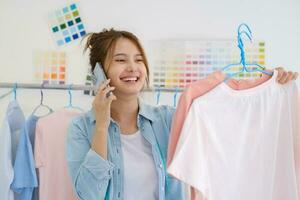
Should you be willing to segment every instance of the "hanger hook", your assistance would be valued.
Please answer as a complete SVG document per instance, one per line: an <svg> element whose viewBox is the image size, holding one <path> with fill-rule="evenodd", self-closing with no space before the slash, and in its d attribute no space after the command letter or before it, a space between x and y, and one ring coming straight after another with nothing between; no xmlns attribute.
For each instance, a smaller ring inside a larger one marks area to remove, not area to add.
<svg viewBox="0 0 300 200"><path fill-rule="evenodd" d="M17 83L15 83L13 89L14 96L14 100L18 99L17 98L17 93L16 95L17 89Z"/></svg>
<svg viewBox="0 0 300 200"><path fill-rule="evenodd" d="M249 33L249 34L251 37L252 39L252 32L248 25L245 23L243 23L239 25L238 30L238 34L242 33L241 32L241 29L243 26L246 27L246 28ZM247 31L242 31L245 32Z"/></svg>
<svg viewBox="0 0 300 200"><path fill-rule="evenodd" d="M158 105L160 100L160 94L161 90L160 92L160 87L159 85L156 89L157 94L156 99L156 105Z"/></svg>
<svg viewBox="0 0 300 200"><path fill-rule="evenodd" d="M240 54L241 60L240 62L243 66L243 70L246 70L246 66L245 62L246 64L245 53L244 44L242 38L242 34L245 34L252 43L252 33L248 25L244 23L243 23L239 25L238 30L238 47L240 50ZM247 30L245 31L246 30L241 30L241 29L243 26L246 27Z"/></svg>
<svg viewBox="0 0 300 200"><path fill-rule="evenodd" d="M70 84L68 89L69 99L69 106L72 106L72 92L71 92L73 84Z"/></svg>
<svg viewBox="0 0 300 200"><path fill-rule="evenodd" d="M43 105L43 98L44 98L43 94L43 90L42 90L44 87L45 82L44 81L41 85L40 93L41 93L40 105Z"/></svg>
<svg viewBox="0 0 300 200"><path fill-rule="evenodd" d="M250 41L251 43L252 41L252 35L251 35L247 32L245 31L243 31L239 33L239 39L238 40L242 41L242 34L245 34L248 38Z"/></svg>

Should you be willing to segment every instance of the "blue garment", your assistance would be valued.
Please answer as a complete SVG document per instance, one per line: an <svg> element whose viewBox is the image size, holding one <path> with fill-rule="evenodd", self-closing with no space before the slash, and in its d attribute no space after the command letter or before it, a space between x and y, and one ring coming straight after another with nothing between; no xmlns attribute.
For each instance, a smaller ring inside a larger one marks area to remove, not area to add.
<svg viewBox="0 0 300 200"><path fill-rule="evenodd" d="M91 145L95 127L95 115L93 109L81 116L74 118L69 127L66 148L66 154L69 170L76 193L81 200L98 200L107 199L112 200L123 199L123 191L124 175L123 160L121 148L120 131L119 125L111 119L108 131L108 160L103 159L101 156L91 149ZM184 199L184 188L182 183L166 175L166 165L165 167L167 152L169 135L173 113L176 109L166 106L155 107L139 102L139 111L137 119L137 125L143 136L151 145L152 153L159 179L159 200L180 200Z"/></svg>
<svg viewBox="0 0 300 200"><path fill-rule="evenodd" d="M27 120L22 130L17 150L16 157L14 165L14 177L13 182L11 185L11 189L17 193L19 193L19 200L33 200L32 196L34 188L38 186L37 176L36 174L34 158L33 151L35 132L36 124L38 120L38 117L31 115Z"/></svg>
<svg viewBox="0 0 300 200"><path fill-rule="evenodd" d="M14 174L13 167L15 160L16 151L19 140L20 133L25 121L24 115L17 101L14 100L9 103L5 117L2 125L0 131L0 199L7 200L13 200L14 196L13 191L9 188L13 180Z"/></svg>
<svg viewBox="0 0 300 200"><path fill-rule="evenodd" d="M12 164L14 165L18 145L22 129L25 123L25 117L23 112L19 104L16 100L12 100L14 101L10 102L7 110L7 116L8 122L10 126L11 134L11 138L12 156Z"/></svg>

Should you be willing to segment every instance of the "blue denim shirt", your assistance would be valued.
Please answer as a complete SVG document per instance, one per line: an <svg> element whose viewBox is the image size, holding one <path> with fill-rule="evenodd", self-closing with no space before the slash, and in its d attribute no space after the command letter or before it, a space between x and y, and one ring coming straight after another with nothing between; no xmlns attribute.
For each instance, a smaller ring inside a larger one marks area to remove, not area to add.
<svg viewBox="0 0 300 200"><path fill-rule="evenodd" d="M81 200L96 200L105 199L114 200L123 199L124 187L124 175L123 158L121 149L120 128L118 124L111 119L108 132L108 156L106 161L101 156L91 149L91 145L93 137L95 125L95 115L92 109L91 111L73 119L69 127L66 148L66 155L70 174L76 193ZM137 125L143 136L151 145L152 153L159 179L159 200L180 200L185 199L184 194L184 188L182 183L166 175L166 160L169 134L171 125L172 117L175 109L168 106L159 106L155 107L139 102L139 112L137 118Z"/></svg>
<svg viewBox="0 0 300 200"><path fill-rule="evenodd" d="M37 116L31 115L26 121L21 131L18 145L16 153L16 158L14 164L14 176L13 181L10 186L12 190L19 194L19 200L34 200L38 199L37 191L38 183L37 176L35 166L33 152L33 148L34 144L35 136L36 125L39 118Z"/></svg>

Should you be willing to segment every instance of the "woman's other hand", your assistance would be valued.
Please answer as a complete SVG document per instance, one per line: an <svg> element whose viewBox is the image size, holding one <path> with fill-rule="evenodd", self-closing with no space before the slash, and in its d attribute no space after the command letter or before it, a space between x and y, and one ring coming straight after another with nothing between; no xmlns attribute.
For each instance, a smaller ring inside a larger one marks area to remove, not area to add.
<svg viewBox="0 0 300 200"><path fill-rule="evenodd" d="M278 72L277 81L278 83L283 84L287 83L292 80L296 80L298 76L298 72L288 71L287 72L284 68L280 67L277 67L279 68L275 68Z"/></svg>

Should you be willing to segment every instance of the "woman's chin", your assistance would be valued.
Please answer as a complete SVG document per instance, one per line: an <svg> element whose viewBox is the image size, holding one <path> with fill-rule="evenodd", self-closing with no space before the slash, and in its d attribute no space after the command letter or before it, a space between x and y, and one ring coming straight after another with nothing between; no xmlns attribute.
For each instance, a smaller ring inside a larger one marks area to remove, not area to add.
<svg viewBox="0 0 300 200"><path fill-rule="evenodd" d="M128 97L131 96L138 96L141 91L143 87L139 86L140 87L121 87L117 90L116 88L116 91L115 91L117 95L128 96Z"/></svg>

